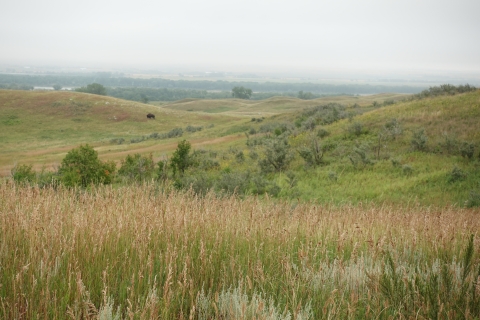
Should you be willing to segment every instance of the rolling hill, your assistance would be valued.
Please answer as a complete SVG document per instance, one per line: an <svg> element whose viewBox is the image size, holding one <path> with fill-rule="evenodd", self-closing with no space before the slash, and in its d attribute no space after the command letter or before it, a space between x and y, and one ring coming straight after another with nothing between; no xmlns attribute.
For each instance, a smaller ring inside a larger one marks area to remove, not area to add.
<svg viewBox="0 0 480 320"><path fill-rule="evenodd" d="M191 142L194 150L214 150L210 163L218 163L214 168L194 169L178 184L186 186L192 184L198 190L215 188L257 193L267 187L279 197L295 200L341 203L378 202L464 205L470 195L480 191L480 130L480 91L392 103L405 96L387 94L362 97L330 97L312 100L303 100L279 97L258 101L233 100L199 100L189 99L161 105L141 104L108 97L68 92L33 92L0 90L0 176L7 177L15 164L33 164L35 169L55 170L67 152L78 145L87 143L94 146L102 160L114 160L118 163L131 153L152 154L154 161L162 160L175 149L179 140L186 139ZM286 139L292 161L283 169L273 173L263 172L259 161L265 158L271 140ZM305 150L311 148L315 140L322 149L322 159L313 165L304 158ZM156 114L156 120L148 120L145 115L150 112ZM183 136L172 134L181 129Z"/></svg>

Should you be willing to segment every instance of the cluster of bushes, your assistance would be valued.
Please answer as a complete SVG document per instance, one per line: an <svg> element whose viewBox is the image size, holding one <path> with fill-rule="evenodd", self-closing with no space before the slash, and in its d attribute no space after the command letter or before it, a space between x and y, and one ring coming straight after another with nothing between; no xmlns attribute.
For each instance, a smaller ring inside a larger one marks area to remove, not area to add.
<svg viewBox="0 0 480 320"><path fill-rule="evenodd" d="M175 128L165 133L159 133L155 132L148 135L130 139L130 143L139 143L148 140L155 139L153 140L167 139L179 137L183 137L184 129L180 128ZM202 126L196 126L188 125L185 129L186 132L192 133L200 131L205 128ZM115 138L110 140L110 144L121 144L125 143L126 139L122 138ZM209 125L208 128L214 127L213 125Z"/></svg>
<svg viewBox="0 0 480 320"><path fill-rule="evenodd" d="M60 166L56 172L48 172L43 169L38 173L34 171L31 165L23 165L15 166L12 170L12 176L15 181L21 183L36 184L40 186L55 186L59 184L69 187L86 187L92 184L108 184L112 183L115 176L116 165L113 161L107 162L103 162L98 158L98 154L89 144L74 149L67 153Z"/></svg>
<svg viewBox="0 0 480 320"><path fill-rule="evenodd" d="M477 90L477 88L468 84L462 85L457 86L449 84L443 84L445 85L436 86L432 87L412 96L411 96L410 100L417 99L421 99L429 97L433 97L447 95L452 95L464 93L473 91Z"/></svg>

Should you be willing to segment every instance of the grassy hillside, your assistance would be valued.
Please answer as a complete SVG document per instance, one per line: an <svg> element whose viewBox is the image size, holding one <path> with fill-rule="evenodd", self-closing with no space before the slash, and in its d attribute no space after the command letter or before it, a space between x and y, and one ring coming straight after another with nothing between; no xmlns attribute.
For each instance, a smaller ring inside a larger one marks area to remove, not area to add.
<svg viewBox="0 0 480 320"><path fill-rule="evenodd" d="M331 147L325 154L325 163L315 168L301 170L302 160L297 161L298 194L305 199L340 202L347 201L385 201L402 202L419 201L425 204L441 204L454 203L463 205L474 189L477 196L480 191L480 90L476 92L453 96L446 96L395 104L364 113L353 118L341 120L323 127L331 134L319 140L322 145ZM312 137L311 133L304 132L289 141L296 146L308 145ZM471 159L461 154L465 146L473 147L473 155ZM419 132L425 138L423 148L417 147L411 142L419 140ZM396 122L398 133L393 135L394 128L385 128Z"/></svg>
<svg viewBox="0 0 480 320"><path fill-rule="evenodd" d="M356 103L360 106L365 106L370 105L375 101L382 104L385 100L399 100L407 96L402 94L376 94L378 95L360 96L330 96L322 98L310 100L303 100L295 98L285 97L275 97L263 100L243 100L239 99L219 100L210 100L188 99L181 100L171 103L161 103L163 107L175 110L193 111L211 113L224 113L234 115L257 116L268 116L277 114L295 112L301 109L329 103L339 103L347 105L353 105ZM160 103L154 104L160 105Z"/></svg>
<svg viewBox="0 0 480 320"><path fill-rule="evenodd" d="M188 126L203 126L204 130L193 135L185 133L185 137L197 140L201 144L208 143L209 138L225 135L228 125L236 123L237 118L214 115L200 115L106 97L81 93L63 92L41 92L0 90L0 171L1 176L7 176L15 163L33 163L38 168L44 165L48 167L59 163L67 151L81 144L87 143L96 147L103 158L118 160L122 158L128 153L138 152L145 153L153 152L156 157L175 148L175 140L147 140L142 143L130 144L131 139L138 140L153 133L164 133L176 128L184 128ZM125 139L125 144L111 144L112 139ZM156 120L148 120L145 115L150 112L156 115ZM211 141L215 144L219 141Z"/></svg>
<svg viewBox="0 0 480 320"><path fill-rule="evenodd" d="M1 150L0 161L1 174L6 177L16 163L34 164L36 168L54 169L69 150L81 144L90 143L98 151L102 160L115 160L118 164L129 154L139 153L146 156L151 153L155 162L172 153L181 139L191 141L194 153L191 165L184 175L178 176L169 173L167 178L179 188L193 187L196 192L203 193L213 189L220 193L256 194L263 195L266 191L271 195L293 200L342 203L377 202L404 203L415 202L440 205L454 204L462 206L480 197L480 166L479 162L480 138L478 127L480 120L480 91L468 93L392 103L399 96L385 95L362 97L338 97L313 100L274 98L262 101L228 100L183 100L161 106L133 103L111 98L77 93L0 91L0 130L6 133L0 137ZM184 135L158 139L175 129L182 129ZM156 114L157 120L147 120L146 115L149 111ZM276 167L271 165L272 160L285 162Z"/></svg>

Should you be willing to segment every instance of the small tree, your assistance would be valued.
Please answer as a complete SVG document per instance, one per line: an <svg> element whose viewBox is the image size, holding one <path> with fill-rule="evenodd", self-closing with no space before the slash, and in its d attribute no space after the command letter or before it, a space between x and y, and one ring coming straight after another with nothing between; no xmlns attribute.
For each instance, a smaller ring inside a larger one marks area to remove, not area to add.
<svg viewBox="0 0 480 320"><path fill-rule="evenodd" d="M63 160L59 169L60 180L62 181L64 185L71 187L76 186L86 187L91 184L110 184L113 180L113 176L115 172L115 162L103 162L98 159L98 153L88 144L84 146L82 144L81 146L68 152Z"/></svg>
<svg viewBox="0 0 480 320"><path fill-rule="evenodd" d="M173 172L174 176L178 172L183 175L184 171L190 166L190 159L189 155L191 147L191 146L190 142L189 142L185 140L179 142L177 148L174 152L170 162Z"/></svg>
<svg viewBox="0 0 480 320"><path fill-rule="evenodd" d="M232 88L232 97L242 99L250 99L250 98L252 95L252 90L250 89L244 88L243 86L237 87L239 86Z"/></svg>
<svg viewBox="0 0 480 320"><path fill-rule="evenodd" d="M54 84L56 85L53 85L54 90L57 91L61 90L62 88L62 86L58 84Z"/></svg>
<svg viewBox="0 0 480 320"><path fill-rule="evenodd" d="M314 96L311 92L307 92L299 91L297 96L300 100L301 99L307 100L314 99Z"/></svg>

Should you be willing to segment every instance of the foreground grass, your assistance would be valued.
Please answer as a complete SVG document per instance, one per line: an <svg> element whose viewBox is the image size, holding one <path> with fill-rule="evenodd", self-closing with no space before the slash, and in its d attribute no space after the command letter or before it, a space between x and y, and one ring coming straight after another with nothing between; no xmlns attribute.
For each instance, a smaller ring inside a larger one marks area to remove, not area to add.
<svg viewBox="0 0 480 320"><path fill-rule="evenodd" d="M83 319L127 318L132 319L310 319L413 318L473 319L480 317L479 209L437 208L415 206L399 207L363 205L336 207L301 204L295 206L251 198L241 200L235 197L219 199L212 195L198 198L189 193L164 193L154 186L131 186L119 189L99 188L91 191L39 189L4 183L0 187L0 319Z"/></svg>

